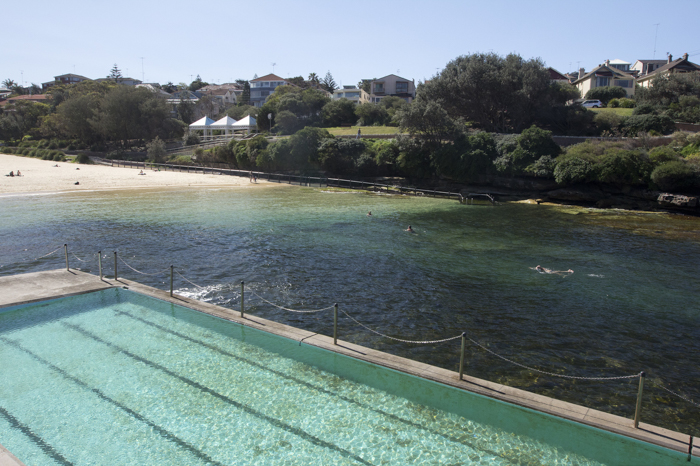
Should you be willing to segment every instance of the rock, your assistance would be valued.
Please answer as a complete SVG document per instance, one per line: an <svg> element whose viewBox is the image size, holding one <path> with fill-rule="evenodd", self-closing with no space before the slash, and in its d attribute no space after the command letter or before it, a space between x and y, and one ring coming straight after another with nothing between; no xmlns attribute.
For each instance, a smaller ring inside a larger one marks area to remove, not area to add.
<svg viewBox="0 0 700 466"><path fill-rule="evenodd" d="M698 198L696 197L666 193L660 193L656 201L663 206L668 207L678 207L695 208L698 202Z"/></svg>
<svg viewBox="0 0 700 466"><path fill-rule="evenodd" d="M595 203L609 197L600 191L584 190L586 191L581 190L567 189L563 188L548 192L547 197L554 200L561 200L575 202Z"/></svg>

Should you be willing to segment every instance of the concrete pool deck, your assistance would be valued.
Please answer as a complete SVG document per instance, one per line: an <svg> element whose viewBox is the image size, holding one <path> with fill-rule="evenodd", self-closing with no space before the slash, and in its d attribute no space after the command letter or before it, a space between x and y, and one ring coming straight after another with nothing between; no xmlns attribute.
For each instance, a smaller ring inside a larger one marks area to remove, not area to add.
<svg viewBox="0 0 700 466"><path fill-rule="evenodd" d="M692 443L692 456L700 457L700 439L684 434L641 422L638 429L633 428L633 420L593 409L465 375L462 381L455 372L339 340L337 345L333 345L333 338L247 314L241 319L240 312L177 295L170 297L168 291L164 291L121 278L117 280L99 277L75 270L60 269L50 271L0 277L0 312L3 308L92 292L115 287L124 287L136 292L222 318L233 322L317 347L398 371L520 406L687 454ZM22 464L0 445L0 466Z"/></svg>

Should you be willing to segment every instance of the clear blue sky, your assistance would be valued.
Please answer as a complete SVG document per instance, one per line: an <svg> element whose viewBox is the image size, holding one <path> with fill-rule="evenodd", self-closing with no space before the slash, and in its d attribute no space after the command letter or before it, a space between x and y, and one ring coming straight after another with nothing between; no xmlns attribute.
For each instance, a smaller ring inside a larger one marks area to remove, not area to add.
<svg viewBox="0 0 700 466"><path fill-rule="evenodd" d="M0 81L8 78L20 81L39 83L52 80L55 75L74 72L94 79L106 76L116 62L124 75L142 79L142 59L146 82L189 82L199 74L205 82L226 82L235 78L247 79L273 72L284 78L315 72L322 77L329 70L338 84L356 84L360 78L380 77L392 73L418 81L431 77L449 61L461 55L477 52L516 53L525 58L540 57L547 65L564 72L584 67L588 70L609 58L630 61L653 57L657 22L656 58L665 58L668 51L676 58L688 51L692 61L700 62L700 36L697 25L700 14L700 0L551 1L493 0L372 1L360 0L341 2L263 0L186 2L179 0L164 2L126 0L114 2L76 0L66 3L41 0L5 12L2 28L4 48L0 62Z"/></svg>

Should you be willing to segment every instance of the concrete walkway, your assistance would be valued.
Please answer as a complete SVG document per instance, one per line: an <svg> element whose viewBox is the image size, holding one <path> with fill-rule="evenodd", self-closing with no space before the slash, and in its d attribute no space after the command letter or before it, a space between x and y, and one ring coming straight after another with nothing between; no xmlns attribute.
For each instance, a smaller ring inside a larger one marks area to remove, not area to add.
<svg viewBox="0 0 700 466"><path fill-rule="evenodd" d="M461 381L457 373L451 371L339 340L336 346L333 342L333 338L246 314L242 319L239 312L176 295L170 297L168 291L163 291L121 278L117 281L105 278L101 280L96 276L78 271L58 270L0 277L0 308L17 305L91 292L117 286L206 313L234 322L331 351L423 378L587 425L688 454L691 439L688 435L640 422L638 429L633 428L633 421L629 419L488 381L467 376ZM700 438L692 438L693 456L700 457ZM0 466L5 466L3 452L0 447ZM6 463L13 465L22 463Z"/></svg>

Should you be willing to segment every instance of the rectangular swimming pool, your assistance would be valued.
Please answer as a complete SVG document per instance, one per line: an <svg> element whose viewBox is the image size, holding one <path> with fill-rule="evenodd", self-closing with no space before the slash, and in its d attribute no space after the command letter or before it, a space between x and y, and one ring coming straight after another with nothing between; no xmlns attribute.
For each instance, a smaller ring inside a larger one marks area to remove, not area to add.
<svg viewBox="0 0 700 466"><path fill-rule="evenodd" d="M443 385L220 319L197 311L126 290L117 288L0 310L0 443L26 464L150 464L297 464L302 465L353 464L480 464L509 465L536 464L586 465L591 464L687 464L687 455Z"/></svg>

